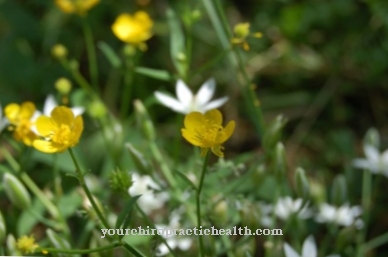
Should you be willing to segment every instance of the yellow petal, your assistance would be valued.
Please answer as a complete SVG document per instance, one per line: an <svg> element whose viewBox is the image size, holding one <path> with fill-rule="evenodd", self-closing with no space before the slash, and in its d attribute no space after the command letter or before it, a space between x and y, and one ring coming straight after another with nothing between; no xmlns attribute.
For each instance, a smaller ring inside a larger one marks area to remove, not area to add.
<svg viewBox="0 0 388 257"><path fill-rule="evenodd" d="M72 130L73 130L75 143L77 143L78 142L81 135L84 127L83 126L83 122L82 115L81 117L80 115L75 118L74 126Z"/></svg>
<svg viewBox="0 0 388 257"><path fill-rule="evenodd" d="M55 123L56 122L59 126L62 124L64 124L71 127L73 125L74 119L74 115L71 109L67 107L63 106L57 106L59 107L55 107L53 111L51 112L51 116Z"/></svg>
<svg viewBox="0 0 388 257"><path fill-rule="evenodd" d="M49 153L54 153L58 151L58 147L57 149L51 142L43 140L34 140L33 145L33 147L42 152Z"/></svg>
<svg viewBox="0 0 388 257"><path fill-rule="evenodd" d="M150 17L147 12L141 11L139 11L135 13L134 17L136 21L142 24L143 28L148 29L152 27L153 25L153 23Z"/></svg>
<svg viewBox="0 0 388 257"><path fill-rule="evenodd" d="M197 130L197 131L201 129L201 127L203 127L206 122L205 117L202 113L198 112L191 112L185 116L184 123L185 128L191 131L192 130Z"/></svg>
<svg viewBox="0 0 388 257"><path fill-rule="evenodd" d="M18 104L12 103L6 106L4 110L5 115L7 118L11 123L15 123L18 116L20 110L20 106Z"/></svg>
<svg viewBox="0 0 388 257"><path fill-rule="evenodd" d="M203 146L203 142L200 140L195 132L196 131L192 131L185 129L181 129L182 135L187 141L195 146Z"/></svg>
<svg viewBox="0 0 388 257"><path fill-rule="evenodd" d="M222 119L223 121L222 115L220 111L216 109L215 109L207 111L204 115L205 117L205 118L211 121L217 125L222 125Z"/></svg>
<svg viewBox="0 0 388 257"><path fill-rule="evenodd" d="M229 139L230 137L233 133L235 129L235 121L230 121L223 130L222 136L219 141L221 143L222 143Z"/></svg>
<svg viewBox="0 0 388 257"><path fill-rule="evenodd" d="M33 115L36 109L35 105L31 102L26 102L22 103L20 111L20 115L19 113L21 119L27 119L29 120Z"/></svg>
<svg viewBox="0 0 388 257"><path fill-rule="evenodd" d="M53 119L43 115L39 117L38 118L36 121L36 127L39 133L40 134L45 137L48 137L54 131L58 128L57 122L56 124Z"/></svg>
<svg viewBox="0 0 388 257"><path fill-rule="evenodd" d="M224 157L224 155L222 151L225 148L220 145L216 145L216 146L211 147L211 151L216 155L220 157Z"/></svg>

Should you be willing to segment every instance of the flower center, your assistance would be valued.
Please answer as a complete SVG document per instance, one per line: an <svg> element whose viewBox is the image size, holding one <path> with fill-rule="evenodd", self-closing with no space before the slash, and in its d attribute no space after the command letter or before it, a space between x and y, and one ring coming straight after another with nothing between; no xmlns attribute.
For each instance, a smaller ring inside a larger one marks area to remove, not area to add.
<svg viewBox="0 0 388 257"><path fill-rule="evenodd" d="M196 136L206 147L210 147L215 145L218 144L219 139L223 132L223 127L219 125L216 124L210 120L206 120L206 123L197 131Z"/></svg>
<svg viewBox="0 0 388 257"><path fill-rule="evenodd" d="M69 126L65 125L66 124L61 124L58 130L55 131L51 137L52 142L64 145L70 145L71 141L71 137L72 133Z"/></svg>

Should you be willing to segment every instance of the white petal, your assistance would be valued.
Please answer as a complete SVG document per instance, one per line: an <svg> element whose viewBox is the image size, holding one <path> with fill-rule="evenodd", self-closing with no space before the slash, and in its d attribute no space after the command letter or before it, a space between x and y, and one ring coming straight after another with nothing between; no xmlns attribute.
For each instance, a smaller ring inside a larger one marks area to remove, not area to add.
<svg viewBox="0 0 388 257"><path fill-rule="evenodd" d="M163 256L168 254L169 252L169 250L167 246L163 243L159 245L156 249L156 256Z"/></svg>
<svg viewBox="0 0 388 257"><path fill-rule="evenodd" d="M184 239L179 239L178 242L178 248L182 250L182 251L186 251L190 248L192 244L192 240L189 238L182 238Z"/></svg>
<svg viewBox="0 0 388 257"><path fill-rule="evenodd" d="M160 92L155 92L154 94L158 101L167 107L179 113L187 114L188 112L187 108L180 102L172 97Z"/></svg>
<svg viewBox="0 0 388 257"><path fill-rule="evenodd" d="M51 95L48 95L45 101L43 110L43 114L47 116L50 116L52 110L58 105L53 95L49 94Z"/></svg>
<svg viewBox="0 0 388 257"><path fill-rule="evenodd" d="M178 80L176 86L176 94L179 101L186 106L190 106L193 100L193 94L187 86L182 80Z"/></svg>
<svg viewBox="0 0 388 257"><path fill-rule="evenodd" d="M354 159L352 163L354 167L362 169L371 169L371 167L370 162L366 159Z"/></svg>
<svg viewBox="0 0 388 257"><path fill-rule="evenodd" d="M310 236L306 238L303 244L302 249L302 256L305 257L317 257L317 250L315 241L313 236L311 234Z"/></svg>
<svg viewBox="0 0 388 257"><path fill-rule="evenodd" d="M201 87L195 97L195 102L197 106L203 106L207 103L208 103L211 98L213 97L215 89L216 86L215 81L212 77L211 79L207 80Z"/></svg>
<svg viewBox="0 0 388 257"><path fill-rule="evenodd" d="M229 100L229 98L227 97L224 97L214 100L207 104L203 107L204 111L205 112L212 109L215 109L221 106Z"/></svg>
<svg viewBox="0 0 388 257"><path fill-rule="evenodd" d="M72 107L71 109L74 115L74 116L78 116L83 114L85 110L85 108L83 107Z"/></svg>
<svg viewBox="0 0 388 257"><path fill-rule="evenodd" d="M375 147L368 145L367 144L364 148L364 151L365 155L370 162L374 164L374 163L378 163L380 157L380 153L379 152Z"/></svg>
<svg viewBox="0 0 388 257"><path fill-rule="evenodd" d="M286 243L284 243L283 246L284 252L286 257L300 257L300 256L291 246Z"/></svg>

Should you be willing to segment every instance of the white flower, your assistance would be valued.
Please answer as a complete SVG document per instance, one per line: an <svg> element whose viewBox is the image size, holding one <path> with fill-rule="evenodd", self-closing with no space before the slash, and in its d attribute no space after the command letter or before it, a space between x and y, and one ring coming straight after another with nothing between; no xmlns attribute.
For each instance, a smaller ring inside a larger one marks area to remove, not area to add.
<svg viewBox="0 0 388 257"><path fill-rule="evenodd" d="M302 249L302 253L301 255L296 252L289 244L285 243L284 243L283 247L284 251L286 257L316 257L318 256L316 244L313 236L311 235L307 237L303 243ZM329 257L338 257L341 255L329 255L331 256L326 256Z"/></svg>
<svg viewBox="0 0 388 257"><path fill-rule="evenodd" d="M136 173L132 173L132 186L128 189L128 193L132 196L141 195L137 202L139 206L146 214L150 214L153 211L162 207L169 198L169 194L166 192L161 192L157 193L154 191L160 189L156 183L151 177L147 175L141 176Z"/></svg>
<svg viewBox="0 0 388 257"><path fill-rule="evenodd" d="M170 235L168 236L164 234L162 235L165 239L168 245L172 250L176 248L178 248L183 251L186 251L191 247L192 243L192 239L187 237L187 238L182 237L175 235ZM155 226L158 230L160 229L164 229L164 231L178 229L180 228L180 215L183 210L182 208L172 212L170 219L170 221L168 225L159 224L155 224ZM163 244L158 245L156 249L156 255L158 256L162 256L166 255L170 252L168 247L167 247L165 243L161 243Z"/></svg>
<svg viewBox="0 0 388 257"><path fill-rule="evenodd" d="M350 207L347 203L339 207L334 206L324 203L320 206L319 211L315 221L322 223L335 223L342 226L348 227L354 224L358 229L362 228L363 224L362 220L358 217L361 215L362 211L361 207L357 206Z"/></svg>
<svg viewBox="0 0 388 257"><path fill-rule="evenodd" d="M365 145L364 147L364 151L366 158L367 159L355 159L353 162L353 166L357 168L365 169L369 170L373 173L377 174L379 173L383 174L388 177L388 149L386 150L381 154L379 152L374 146L370 145Z"/></svg>
<svg viewBox="0 0 388 257"><path fill-rule="evenodd" d="M53 95L49 94L51 95L48 95L45 101L43 109L43 115L48 116L50 116L53 109L58 106L58 104L55 99ZM73 112L74 116L82 115L85 110L84 107L72 107L71 109Z"/></svg>
<svg viewBox="0 0 388 257"><path fill-rule="evenodd" d="M259 202L260 216L260 222L262 226L267 227L271 227L273 223L272 217L273 207L271 204L267 204L263 202Z"/></svg>
<svg viewBox="0 0 388 257"><path fill-rule="evenodd" d="M298 218L302 219L306 219L310 217L311 213L309 209L307 208L307 204L304 206L302 206L303 200L299 198L295 200L294 200L290 197L288 196L283 198L279 198L275 206L275 213L279 218L283 220L287 220L291 215L296 214Z"/></svg>
<svg viewBox="0 0 388 257"><path fill-rule="evenodd" d="M4 117L3 116L3 112L1 104L0 105L0 133L1 133L3 129L4 129L7 124L8 126L8 120Z"/></svg>
<svg viewBox="0 0 388 257"><path fill-rule="evenodd" d="M156 91L154 94L158 101L167 107L179 113L186 114L195 111L199 112L204 113L209 110L217 108L223 105L228 99L228 97L224 97L211 101L209 100L213 97L216 85L214 79L209 79L203 84L196 95L194 95L187 86L182 80L178 80L176 86L176 91L177 99L170 96L166 94Z"/></svg>

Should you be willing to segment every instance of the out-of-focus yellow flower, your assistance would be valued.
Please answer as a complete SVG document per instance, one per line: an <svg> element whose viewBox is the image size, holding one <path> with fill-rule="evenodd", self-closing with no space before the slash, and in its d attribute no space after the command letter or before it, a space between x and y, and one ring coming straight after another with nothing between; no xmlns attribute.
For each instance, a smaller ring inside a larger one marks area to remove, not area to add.
<svg viewBox="0 0 388 257"><path fill-rule="evenodd" d="M36 111L35 105L31 102L25 102L20 105L15 103L8 104L5 108L5 115L9 122L12 126L13 134L14 138L19 141L23 141L24 144L31 146L33 141L38 137L31 129L33 125L33 117Z"/></svg>
<svg viewBox="0 0 388 257"><path fill-rule="evenodd" d="M62 152L68 148L75 146L78 142L83 130L83 121L82 116L79 115L75 117L72 110L70 108L63 106L55 107L51 113L51 117L43 115L38 118L36 122L36 126L37 130L45 139L38 139L33 142L33 146L40 151L48 153Z"/></svg>
<svg viewBox="0 0 388 257"><path fill-rule="evenodd" d="M100 2L100 0L55 0L55 3L59 9L65 13L75 13L79 15L84 15L88 12L87 11L94 7L94 6Z"/></svg>
<svg viewBox="0 0 388 257"><path fill-rule="evenodd" d="M199 112L192 112L185 116L184 123L185 128L181 129L182 135L187 141L195 146L199 146L201 149L201 156L203 156L207 153L209 149L216 155L222 158L224 155L222 151L225 148L221 145L228 140L234 131L235 127L235 122L231 121L223 128L222 123L223 118L221 113L218 109L213 109L203 114Z"/></svg>
<svg viewBox="0 0 388 257"><path fill-rule="evenodd" d="M139 11L132 15L125 13L118 16L115 21L111 28L116 37L124 42L138 46L142 50L146 50L146 46L144 42L149 39L153 35L151 30L153 25L153 21L145 11Z"/></svg>
<svg viewBox="0 0 388 257"><path fill-rule="evenodd" d="M68 53L68 51L66 47L64 45L60 44L56 44L52 47L51 52L54 57L59 59L67 57Z"/></svg>
<svg viewBox="0 0 388 257"><path fill-rule="evenodd" d="M252 34L250 32L250 23L239 23L234 26L234 36L231 41L233 45L234 44L237 45L241 45L242 47L245 51L249 51L250 47L247 41L247 38L250 37L260 38L262 37L262 33L261 32L257 32Z"/></svg>
<svg viewBox="0 0 388 257"><path fill-rule="evenodd" d="M23 236L18 239L16 245L19 250L24 254L28 254L36 252L35 251L39 246L39 245L35 243L35 240L33 236L32 235L30 236Z"/></svg>

